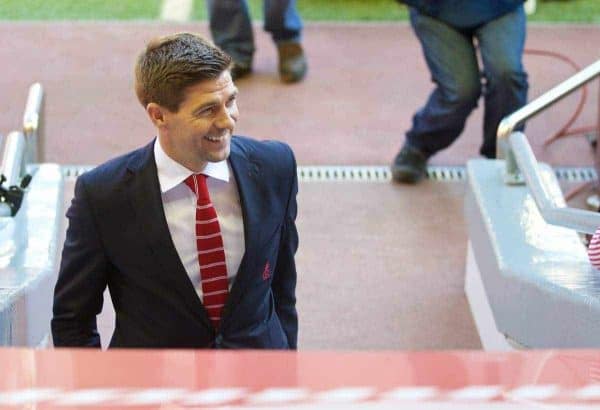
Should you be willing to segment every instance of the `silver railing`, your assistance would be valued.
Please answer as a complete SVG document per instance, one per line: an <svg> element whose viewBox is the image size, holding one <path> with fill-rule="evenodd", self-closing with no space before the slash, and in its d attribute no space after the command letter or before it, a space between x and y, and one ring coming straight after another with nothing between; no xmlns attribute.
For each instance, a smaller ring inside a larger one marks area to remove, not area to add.
<svg viewBox="0 0 600 410"><path fill-rule="evenodd" d="M592 234L600 227L600 213L576 208L572 208L564 206L564 201L556 201L556 196L553 195L547 187L538 170L538 164L526 136L521 132L513 132L508 139L515 156L516 161L540 213L546 222L555 225L566 227L581 232Z"/></svg>
<svg viewBox="0 0 600 410"><path fill-rule="evenodd" d="M23 131L11 131L4 140L0 154L0 217L13 216L19 207L24 193L23 190L32 178L26 174L28 165L41 162L42 157L44 102L44 95L42 85L37 82L30 87L23 117Z"/></svg>
<svg viewBox="0 0 600 410"><path fill-rule="evenodd" d="M5 139L2 155L0 158L0 217L12 216L14 213L12 203L14 189L10 187L20 187L22 178L25 176L25 163L24 159L26 150L25 138L22 132L18 131L12 131Z"/></svg>
<svg viewBox="0 0 600 410"><path fill-rule="evenodd" d="M523 183L523 179L520 174L518 165L515 160L514 152L508 141L509 137L513 132L515 128L544 110L600 75L600 59L529 103L523 107L504 118L500 123L497 132L497 158L501 159L505 159L506 164L505 181L509 184L519 184Z"/></svg>
<svg viewBox="0 0 600 410"><path fill-rule="evenodd" d="M40 83L35 83L30 86L23 118L23 132L27 141L27 163L39 163L43 162L44 146L44 139L43 130L44 122L45 102L43 89Z"/></svg>
<svg viewBox="0 0 600 410"><path fill-rule="evenodd" d="M18 131L12 131L6 138L0 164L0 173L4 178L4 184L8 187L20 184L22 178L25 174L25 168L26 164L24 160L26 149L26 142L23 133Z"/></svg>
<svg viewBox="0 0 600 410"><path fill-rule="evenodd" d="M600 213L565 206L563 201L556 201L546 185L538 169L538 164L525 134L521 132L515 132L514 128L600 75L600 59L536 99L517 111L504 118L500 123L497 134L498 140L498 158L504 158L506 165L504 179L507 184L517 184L526 183L537 206L543 218L548 223L573 229L582 232L592 234L600 227Z"/></svg>

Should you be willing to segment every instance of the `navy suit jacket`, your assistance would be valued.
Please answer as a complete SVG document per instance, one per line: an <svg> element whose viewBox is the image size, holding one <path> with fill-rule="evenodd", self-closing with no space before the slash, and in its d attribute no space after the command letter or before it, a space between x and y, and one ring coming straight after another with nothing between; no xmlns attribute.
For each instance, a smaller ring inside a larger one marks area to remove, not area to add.
<svg viewBox="0 0 600 410"><path fill-rule="evenodd" d="M170 235L164 213L153 150L153 143L97 167L77 178L74 198L67 214L69 221L54 298L52 332L55 346L101 346L96 324L96 315L100 313L103 305L103 292L108 285L116 314L116 325L109 347L170 348L250 348L295 349L297 342L297 315L295 305L296 271L294 257L299 242L295 225L297 184L296 163L291 149L283 143L272 141L261 142L241 137L232 137L229 160L238 186L242 208L246 249L223 312L220 329L215 331L178 255Z"/></svg>

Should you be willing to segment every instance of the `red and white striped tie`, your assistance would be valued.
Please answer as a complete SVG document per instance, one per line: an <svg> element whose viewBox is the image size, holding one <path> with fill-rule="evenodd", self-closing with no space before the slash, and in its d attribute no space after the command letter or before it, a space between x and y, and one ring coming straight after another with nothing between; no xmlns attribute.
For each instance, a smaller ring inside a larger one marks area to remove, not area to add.
<svg viewBox="0 0 600 410"><path fill-rule="evenodd" d="M588 255L590 262L596 269L600 269L600 228L598 228L592 237L589 244L588 249Z"/></svg>
<svg viewBox="0 0 600 410"><path fill-rule="evenodd" d="M215 329L219 327L223 308L228 296L228 277L222 237L216 211L211 202L206 182L206 175L200 174L193 174L184 181L197 196L196 213L196 238L204 307L208 311L209 318Z"/></svg>

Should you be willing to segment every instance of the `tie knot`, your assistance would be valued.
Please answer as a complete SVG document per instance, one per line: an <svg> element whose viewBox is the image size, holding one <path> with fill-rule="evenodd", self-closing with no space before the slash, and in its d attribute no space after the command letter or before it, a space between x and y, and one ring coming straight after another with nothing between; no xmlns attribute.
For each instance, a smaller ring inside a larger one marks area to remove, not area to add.
<svg viewBox="0 0 600 410"><path fill-rule="evenodd" d="M184 181L187 186L195 193L199 201L210 201L210 197L208 191L206 180L207 176L203 174L193 174L188 177Z"/></svg>

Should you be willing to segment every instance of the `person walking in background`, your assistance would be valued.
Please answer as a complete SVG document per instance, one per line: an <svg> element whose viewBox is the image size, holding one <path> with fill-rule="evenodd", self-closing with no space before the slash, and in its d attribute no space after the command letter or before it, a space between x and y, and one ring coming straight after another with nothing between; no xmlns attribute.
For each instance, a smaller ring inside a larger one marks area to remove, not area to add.
<svg viewBox="0 0 600 410"><path fill-rule="evenodd" d="M210 29L214 43L231 56L234 62L231 73L234 80L242 78L252 73L252 65L255 46L251 20L246 0L207 0L207 4L210 23ZM281 80L285 83L293 83L301 81L305 77L307 70L307 61L301 43L302 22L296 8L296 0L263 0L264 29L270 33L278 51L278 67Z"/></svg>
<svg viewBox="0 0 600 410"><path fill-rule="evenodd" d="M298 237L295 225L297 184L296 164L293 153L287 144L274 141L260 141L232 135L239 115L236 99L238 91L230 76L231 58L207 40L193 33L181 33L153 39L139 56L135 69L136 95L158 134L147 145L103 164L81 175L76 181L74 197L66 215L69 220L55 292L52 325L54 346L101 347L95 319L102 309L104 289L108 286L116 315L116 324L109 347L166 348L250 348L295 349L297 345L296 272L294 256L298 246Z"/></svg>
<svg viewBox="0 0 600 410"><path fill-rule="evenodd" d="M406 134L406 140L391 165L392 176L395 181L405 183L416 183L426 175L427 160L437 152L447 147L458 138L464 128L467 117L477 105L480 94L484 96L483 142L479 153L488 158L496 158L496 130L502 118L523 106L527 100L528 80L522 64L522 57L526 34L526 19L523 7L524 0L403 0L409 7L411 25L420 42L429 71L436 86L424 106L414 115L411 128ZM483 82L482 81L476 51L478 47L483 65Z"/></svg>

